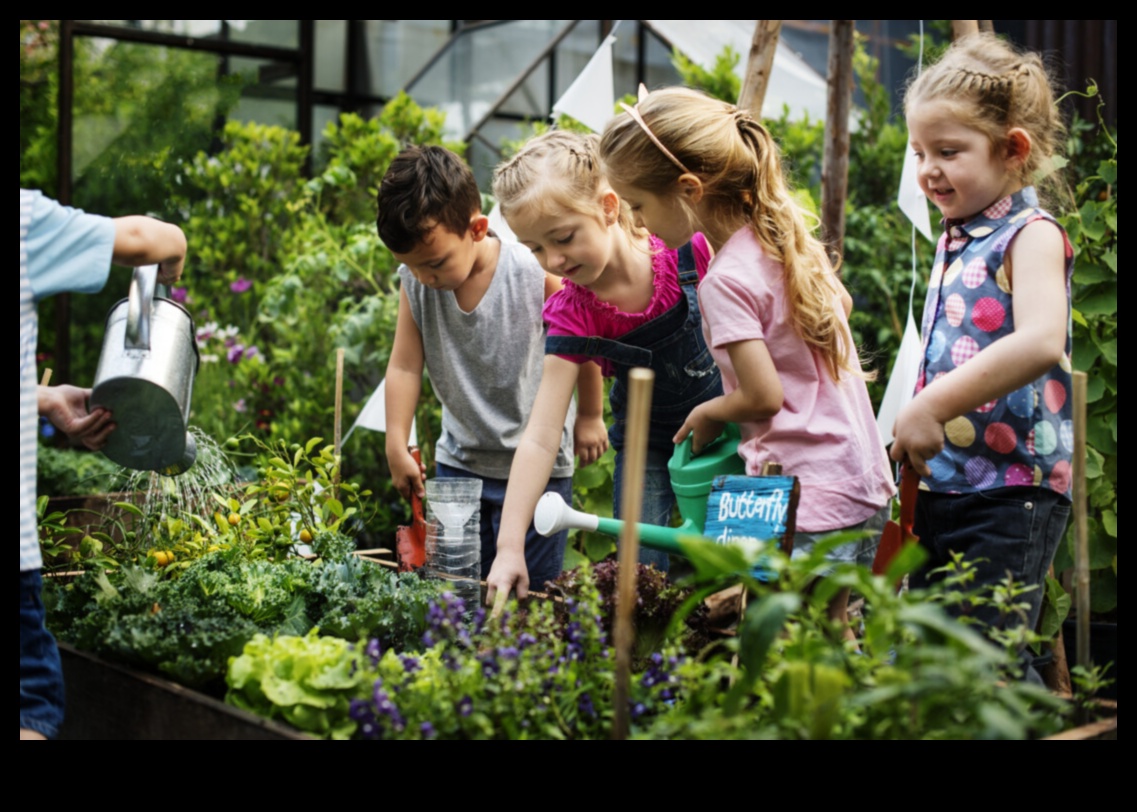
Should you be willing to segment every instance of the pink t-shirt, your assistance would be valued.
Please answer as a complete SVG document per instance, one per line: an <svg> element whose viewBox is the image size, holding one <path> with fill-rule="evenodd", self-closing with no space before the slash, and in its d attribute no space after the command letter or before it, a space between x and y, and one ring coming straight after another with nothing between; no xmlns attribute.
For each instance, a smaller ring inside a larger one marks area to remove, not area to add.
<svg viewBox="0 0 1137 812"><path fill-rule="evenodd" d="M662 315L678 302L681 294L677 270L678 260L677 251L669 249L653 235L650 240L653 261L654 289L651 301L645 310L639 313L627 313L600 299L589 289L566 279L563 289L547 299L542 315L548 326L548 335L591 337L615 339ZM696 233L691 239L700 280L706 271L710 252L702 233ZM557 355L578 364L593 360L600 364L603 376L608 377L615 375L614 364L606 359L583 356Z"/></svg>
<svg viewBox="0 0 1137 812"><path fill-rule="evenodd" d="M714 257L698 291L705 340L721 372L724 392L731 393L739 384L726 347L731 343L755 339L764 341L780 377L784 398L781 410L768 420L740 424L743 441L739 449L749 475L759 474L766 460L782 463L784 473L798 477L802 492L797 515L797 530L805 532L822 532L844 528L863 522L885 505L895 492L890 469L864 380L844 372L838 382L833 380L824 361L797 334L789 317L783 286L783 266L766 255L749 227L737 231ZM845 321L840 300L835 296L834 305Z"/></svg>

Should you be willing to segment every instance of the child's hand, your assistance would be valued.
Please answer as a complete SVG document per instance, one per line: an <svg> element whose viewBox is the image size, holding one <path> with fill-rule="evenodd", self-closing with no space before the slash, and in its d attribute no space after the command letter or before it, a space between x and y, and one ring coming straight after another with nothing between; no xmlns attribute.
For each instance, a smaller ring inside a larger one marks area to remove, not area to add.
<svg viewBox="0 0 1137 812"><path fill-rule="evenodd" d="M921 476L930 476L931 472L927 462L941 452L944 446L944 426L928 412L917 398L905 405L899 412L893 431L895 439L890 452L891 458L899 462L908 461Z"/></svg>
<svg viewBox="0 0 1137 812"><path fill-rule="evenodd" d="M592 417L582 417L578 415L574 427L574 453L578 457L580 466L584 467L599 459L608 450L608 434L602 416Z"/></svg>
<svg viewBox="0 0 1137 812"><path fill-rule="evenodd" d="M503 591L507 596L511 589L515 589L518 599L524 599L528 594L529 578L523 551L519 552L514 552L508 549L503 549L503 545L499 544L497 553L486 581L487 585L486 605L494 605L496 595L499 590Z"/></svg>
<svg viewBox="0 0 1137 812"><path fill-rule="evenodd" d="M724 429L725 423L707 415L709 401L703 403L696 407L692 411L673 439L676 444L682 442L689 434L693 434L692 441L692 454L697 455L719 436Z"/></svg>
<svg viewBox="0 0 1137 812"><path fill-rule="evenodd" d="M47 418L55 427L64 432L72 443L79 443L92 450L99 450L105 446L109 435L115 428L111 413L107 409L97 408L92 412L88 412L87 401L91 390L64 384L57 386L38 386L37 396L39 413Z"/></svg>
<svg viewBox="0 0 1137 812"><path fill-rule="evenodd" d="M410 499L412 492L421 497L425 496L425 489L423 484L426 476L426 470L424 465L416 461L408 450L404 449L402 451L388 454L388 464L391 471L392 481L399 493L406 499Z"/></svg>

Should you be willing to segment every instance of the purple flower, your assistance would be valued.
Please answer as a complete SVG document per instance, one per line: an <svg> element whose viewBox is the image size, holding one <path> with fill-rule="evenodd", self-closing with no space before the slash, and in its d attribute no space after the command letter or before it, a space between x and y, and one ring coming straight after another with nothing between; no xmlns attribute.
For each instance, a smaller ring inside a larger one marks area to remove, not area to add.
<svg viewBox="0 0 1137 812"><path fill-rule="evenodd" d="M460 716L464 718L470 716L473 710L473 703L471 698L467 695L460 700L457 705L457 711Z"/></svg>
<svg viewBox="0 0 1137 812"><path fill-rule="evenodd" d="M229 348L227 352L227 360L232 364L238 363L241 359L244 353L244 347L240 344L235 344Z"/></svg>
<svg viewBox="0 0 1137 812"><path fill-rule="evenodd" d="M428 721L423 721L420 726L420 731L424 739L434 738L435 734L434 726Z"/></svg>
<svg viewBox="0 0 1137 812"><path fill-rule="evenodd" d="M365 652L371 661L373 665L377 665L380 659L381 653L381 648L380 641L376 638L372 638L366 646Z"/></svg>
<svg viewBox="0 0 1137 812"><path fill-rule="evenodd" d="M188 299L188 289L184 287L174 287L170 289L170 299L175 302L181 304L185 304Z"/></svg>
<svg viewBox="0 0 1137 812"><path fill-rule="evenodd" d="M243 413L247 412L247 404L245 399L241 398L236 402L234 404L234 409L239 413Z"/></svg>
<svg viewBox="0 0 1137 812"><path fill-rule="evenodd" d="M240 294L249 290L252 286L252 281L241 276L239 278L230 284L230 288L233 293Z"/></svg>
<svg viewBox="0 0 1137 812"><path fill-rule="evenodd" d="M405 671L409 674L418 671L421 667L417 658L411 655L402 655L400 658Z"/></svg>

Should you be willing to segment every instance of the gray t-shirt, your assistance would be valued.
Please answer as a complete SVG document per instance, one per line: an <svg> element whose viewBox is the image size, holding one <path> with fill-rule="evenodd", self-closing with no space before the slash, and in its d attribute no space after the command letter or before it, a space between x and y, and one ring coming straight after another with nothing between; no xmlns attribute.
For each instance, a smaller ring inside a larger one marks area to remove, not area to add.
<svg viewBox="0 0 1137 812"><path fill-rule="evenodd" d="M436 461L482 476L503 479L508 478L514 454L527 424L542 375L546 329L543 318L545 274L529 250L516 243L502 243L494 275L480 303L470 312L461 311L453 291L437 291L420 284L405 265L398 269L414 320L422 336L426 371L443 407L441 435L435 447ZM570 404L552 477L567 477L573 474L573 430L576 402Z"/></svg>

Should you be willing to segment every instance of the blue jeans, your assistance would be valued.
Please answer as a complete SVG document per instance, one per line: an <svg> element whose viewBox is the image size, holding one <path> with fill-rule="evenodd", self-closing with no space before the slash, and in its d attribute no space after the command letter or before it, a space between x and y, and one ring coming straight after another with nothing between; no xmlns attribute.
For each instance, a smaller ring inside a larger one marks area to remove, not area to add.
<svg viewBox="0 0 1137 812"><path fill-rule="evenodd" d="M64 713L64 689L60 657L55 640L44 624L45 612L42 596L42 581L40 569L20 573L21 584L20 665L20 728L36 731L50 739L57 737Z"/></svg>
<svg viewBox="0 0 1137 812"><path fill-rule="evenodd" d="M500 529L503 507L508 480L486 477L440 463L436 463L436 475L441 478L450 477L473 477L483 481L480 510L481 558L481 575L483 580L487 577L496 554L496 540ZM525 551L526 566L529 574L530 589L544 592L544 584L557 578L562 571L568 531L564 530L550 537L541 536L535 529L531 521L526 534ZM558 493L568 505L572 503L572 477L550 478L544 492Z"/></svg>
<svg viewBox="0 0 1137 812"><path fill-rule="evenodd" d="M671 525L672 512L676 502L667 465L673 452L649 447L647 453L641 519L642 523L666 527ZM641 542L638 559L640 563L654 567L664 573L669 571L670 559L668 553L644 547ZM613 512L615 518L619 518L622 505L623 463L624 454L622 450L616 453L613 485L614 499Z"/></svg>
<svg viewBox="0 0 1137 812"><path fill-rule="evenodd" d="M848 531L871 531L872 535L865 538L838 546L828 553L828 560L840 563L852 563L871 569L885 525L891 517L891 501L863 522L844 528L812 533L795 532L791 559L799 559L805 557L812 549L816 542L834 533ZM821 574L831 574L831 569Z"/></svg>
<svg viewBox="0 0 1137 812"><path fill-rule="evenodd" d="M1072 503L1064 496L1044 487L1006 487L965 494L945 494L920 491L916 505L914 529L929 557L923 568L909 577L909 586L919 589L944 576L930 572L951 562L951 553L961 553L974 564L977 575L973 588L989 587L1005 580L1008 574L1019 584L1038 586L1018 599L1029 604L1025 617L1013 616L1001 619L995 607L963 607L952 610L977 619L990 627L1012 627L1022 622L1035 629L1039 618L1046 576L1064 532Z"/></svg>

